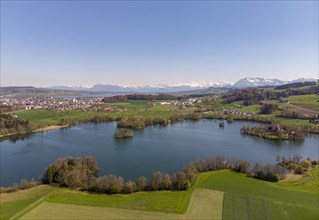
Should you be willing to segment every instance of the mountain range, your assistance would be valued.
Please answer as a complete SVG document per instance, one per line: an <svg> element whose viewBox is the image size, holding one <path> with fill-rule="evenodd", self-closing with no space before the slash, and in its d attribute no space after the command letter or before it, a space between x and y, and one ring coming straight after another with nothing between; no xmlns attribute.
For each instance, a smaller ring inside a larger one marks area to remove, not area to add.
<svg viewBox="0 0 319 220"><path fill-rule="evenodd" d="M315 79L308 79L302 78L294 80L288 81L272 78L246 77L234 83L226 82L195 82L181 83L160 85L148 86L150 85L142 86L114 85L108 84L96 84L92 87L74 86L55 86L47 87L48 89L63 90L77 91L98 92L127 92L132 93L136 92L141 93L154 93L175 92L196 90L209 88L213 87L218 88L240 88L251 87L274 86L283 85L283 84L300 82L311 81L318 81Z"/></svg>

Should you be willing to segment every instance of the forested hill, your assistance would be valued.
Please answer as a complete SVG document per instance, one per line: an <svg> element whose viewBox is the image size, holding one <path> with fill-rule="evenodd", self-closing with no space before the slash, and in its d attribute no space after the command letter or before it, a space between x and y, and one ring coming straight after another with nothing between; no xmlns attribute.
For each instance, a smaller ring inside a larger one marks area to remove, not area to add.
<svg viewBox="0 0 319 220"><path fill-rule="evenodd" d="M98 92L82 91L61 90L56 89L40 88L29 86L11 86L9 87L0 87L1 95L2 97L6 96L23 97L43 97L70 96L102 96L106 94L104 93L105 94L96 93ZM113 95L115 94L110 94Z"/></svg>

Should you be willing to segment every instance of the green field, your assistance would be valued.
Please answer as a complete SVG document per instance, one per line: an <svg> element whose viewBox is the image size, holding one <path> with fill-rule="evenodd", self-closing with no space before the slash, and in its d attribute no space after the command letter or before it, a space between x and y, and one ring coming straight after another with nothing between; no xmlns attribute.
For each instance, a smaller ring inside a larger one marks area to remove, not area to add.
<svg viewBox="0 0 319 220"><path fill-rule="evenodd" d="M69 204L90 206L101 207L108 207L126 209L131 209L147 211L157 211L182 214L182 213L186 212L188 205L192 195L192 191L173 191L145 192L140 192L128 195L118 194L113 195L95 194L65 189L60 189L48 198L46 200L53 203L62 203Z"/></svg>
<svg viewBox="0 0 319 220"><path fill-rule="evenodd" d="M272 183L246 177L243 175L228 171L216 171L218 172L203 174L202 177L206 180L199 184L199 187L221 191L225 193L224 196L223 219L305 219L318 219L319 215L319 208L318 204L319 200L318 193L318 189L314 192L308 192L307 185L296 187L294 186L295 182L287 183L283 184L279 183ZM306 181L317 185L318 178L314 178ZM316 168L313 174L317 174L319 168ZM290 184L290 188L286 186Z"/></svg>
<svg viewBox="0 0 319 220"><path fill-rule="evenodd" d="M290 96L288 100L293 104L298 105L313 105L318 106L319 104L319 96L315 94L310 94L312 95L302 95Z"/></svg>
<svg viewBox="0 0 319 220"><path fill-rule="evenodd" d="M189 219L222 219L224 193L219 191L211 190L200 188L196 188L194 192L187 211L186 214L186 218Z"/></svg>
<svg viewBox="0 0 319 220"><path fill-rule="evenodd" d="M226 170L210 172L201 174L196 185L187 191L177 191L141 192L128 195L119 194L115 195L94 194L50 186L42 186L23 191L0 195L1 209L0 219L9 219L13 217L25 219L96 219L100 218L107 219L125 219L137 217L143 219L247 219L318 219L319 205L318 178L319 168L314 168L310 175L301 179L274 183L267 182L247 177L241 174Z"/></svg>
<svg viewBox="0 0 319 220"><path fill-rule="evenodd" d="M311 94L313 95L309 95L291 96L289 98L291 105L289 109L289 110L298 112L300 113L314 115L319 114L319 96L315 94Z"/></svg>
<svg viewBox="0 0 319 220"><path fill-rule="evenodd" d="M57 190L53 187L49 186L41 186L27 190L16 192L15 193L3 194L0 195L0 219L8 219L13 216L17 214L28 207L29 205L34 203L41 198L51 193L55 190Z"/></svg>
<svg viewBox="0 0 319 220"><path fill-rule="evenodd" d="M118 117L128 118L129 117L166 117L174 115L177 111L177 107L172 105L160 105L155 101L131 101L123 103L117 103L101 104L97 106L115 106L120 109L116 111L88 111L74 110L59 112L48 110L28 110L13 112L12 113L18 116L30 121L35 128L44 127L52 125L56 125L60 123L62 118L65 119L70 119L75 121L87 118L92 118L95 116L107 116L111 117L115 119Z"/></svg>
<svg viewBox="0 0 319 220"><path fill-rule="evenodd" d="M153 211L145 211L130 209L111 208L103 206L89 206L47 202L48 201L43 202L35 208L23 215L21 219L78 219L80 215L81 219L222 219L223 199L223 192L216 191L198 188L194 191L190 201L187 212L184 214L171 213L163 212L163 210L157 212Z"/></svg>
<svg viewBox="0 0 319 220"><path fill-rule="evenodd" d="M21 219L31 219L29 220L38 219L92 219L178 219L180 215L175 214L159 212L141 211L135 210L123 209L100 207L84 206L76 205L64 204L44 202L38 206L25 215Z"/></svg>

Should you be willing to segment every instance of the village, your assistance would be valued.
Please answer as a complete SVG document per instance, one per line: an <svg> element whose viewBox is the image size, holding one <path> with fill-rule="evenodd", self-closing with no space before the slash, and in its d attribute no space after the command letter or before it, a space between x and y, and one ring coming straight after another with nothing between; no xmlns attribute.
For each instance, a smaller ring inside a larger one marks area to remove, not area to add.
<svg viewBox="0 0 319 220"><path fill-rule="evenodd" d="M29 110L33 109L50 110L61 112L62 111L77 110L81 110L85 111L90 110L101 110L101 107L97 105L102 103L100 98L91 98L93 97L88 98L84 97L78 98L55 98L57 97L41 98L33 97L31 98L0 98L0 105L7 106L13 106L17 107L22 110ZM111 111L111 108L106 109Z"/></svg>
<svg viewBox="0 0 319 220"><path fill-rule="evenodd" d="M75 98L55 97L29 97L25 98L7 97L0 97L0 106L14 106L16 110L50 110L58 112L70 111L70 110L93 111L122 111L126 109L122 106L110 105L107 105L111 103L104 103L103 101L104 99L100 97L79 97ZM171 100L159 101L152 104L153 105L165 105L176 106L182 109L196 107L200 106L202 102L201 98L186 98L179 100ZM237 114L240 115L253 115L257 113L252 112L246 112L230 109L223 109L222 113L229 115ZM211 110L202 111L200 110L195 110L195 112L201 112L206 114L214 111Z"/></svg>
<svg viewBox="0 0 319 220"><path fill-rule="evenodd" d="M31 109L40 110L51 110L59 112L74 110L91 111L113 111L124 110L123 108L119 109L115 106L109 105L103 102L103 98L99 97L80 97L76 98L46 97L29 97L25 98L7 97L0 97L0 106L13 106L17 109L22 110L33 110ZM156 105L168 105L179 106L182 108L194 107L197 104L201 103L201 98L188 98L181 100L172 100L157 102Z"/></svg>
<svg viewBox="0 0 319 220"><path fill-rule="evenodd" d="M199 104L203 101L199 98L184 98L186 99L176 100L172 100L159 102L160 105L169 105L178 106L182 108L193 107L197 104Z"/></svg>

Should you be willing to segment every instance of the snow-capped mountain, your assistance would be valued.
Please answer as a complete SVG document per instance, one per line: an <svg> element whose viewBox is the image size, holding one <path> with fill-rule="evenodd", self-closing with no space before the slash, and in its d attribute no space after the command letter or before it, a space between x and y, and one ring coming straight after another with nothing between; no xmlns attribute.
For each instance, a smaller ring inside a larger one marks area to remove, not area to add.
<svg viewBox="0 0 319 220"><path fill-rule="evenodd" d="M293 83L304 82L308 82L317 81L318 79L317 80L312 78L300 78L298 79L289 81L289 83Z"/></svg>
<svg viewBox="0 0 319 220"><path fill-rule="evenodd" d="M307 78L309 79L302 78L296 79L297 80L286 81L274 78L269 78L251 77L247 77L238 81L231 86L238 88L252 87L271 86L277 86L285 84L292 83L312 81L316 81L316 79Z"/></svg>
<svg viewBox="0 0 319 220"><path fill-rule="evenodd" d="M59 86L55 86L47 87L47 89L61 90L76 91L83 91L87 90L91 88L91 86L73 86L61 85Z"/></svg>
<svg viewBox="0 0 319 220"><path fill-rule="evenodd" d="M149 85L142 86L140 85L122 85L100 84L96 84L92 87L84 86L76 86L72 87L68 86L53 86L48 88L52 89L69 90L78 91L101 92L108 92L135 93L133 92L142 93L155 93L174 92L189 91L203 89L211 87L228 87L243 88L248 87L271 86L276 86L285 84L290 83L310 81L316 81L316 79L308 79L302 78L290 81L285 81L273 78L248 77L240 80L235 83L225 82L195 82L177 83L171 84Z"/></svg>
<svg viewBox="0 0 319 220"><path fill-rule="evenodd" d="M243 79L242 79L233 84L233 87L240 88L249 87L266 86L280 85L288 83L288 81L283 81L278 79L272 78L266 78L252 77L248 77Z"/></svg>
<svg viewBox="0 0 319 220"><path fill-rule="evenodd" d="M174 92L194 90L202 89L210 87L228 87L233 84L229 82L185 82L187 83L164 84L154 85L150 86L148 85L144 86L136 85L122 85L100 84L96 84L93 86L88 88L81 86L56 86L48 87L49 89L68 90L78 91L101 92L127 92L131 93L135 92L148 93Z"/></svg>

